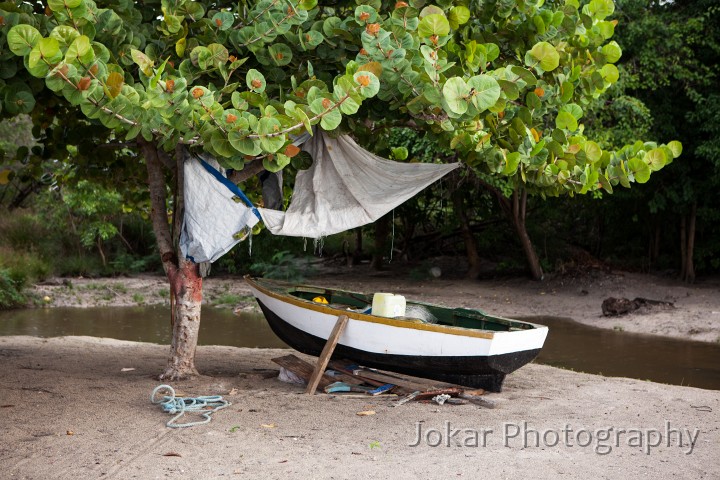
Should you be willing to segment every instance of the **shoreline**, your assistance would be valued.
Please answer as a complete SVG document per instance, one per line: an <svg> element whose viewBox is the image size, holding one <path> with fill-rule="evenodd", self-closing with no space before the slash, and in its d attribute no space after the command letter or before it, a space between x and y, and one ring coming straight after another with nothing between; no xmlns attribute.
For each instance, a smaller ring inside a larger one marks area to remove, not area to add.
<svg viewBox="0 0 720 480"><path fill-rule="evenodd" d="M319 285L363 292L388 291L405 295L409 299L457 307L479 309L504 317L563 317L594 327L714 343L720 342L720 280L712 279L702 284L688 285L665 277L625 272L607 273L598 271L578 277L554 276L543 282L536 282L523 278L471 281L453 278L413 280L404 275L396 275L392 271L374 272L362 267L339 269L305 279L302 283ZM31 292L38 298L48 300L42 303L42 308L67 307L157 305L169 305L169 289L164 277L159 275L140 275L126 278L101 278L53 279L32 287ZM204 280L204 304L243 310L260 311L241 277L210 277ZM601 303L608 297L632 299L638 297L672 303L674 308L646 307L623 316L609 317L602 316Z"/></svg>

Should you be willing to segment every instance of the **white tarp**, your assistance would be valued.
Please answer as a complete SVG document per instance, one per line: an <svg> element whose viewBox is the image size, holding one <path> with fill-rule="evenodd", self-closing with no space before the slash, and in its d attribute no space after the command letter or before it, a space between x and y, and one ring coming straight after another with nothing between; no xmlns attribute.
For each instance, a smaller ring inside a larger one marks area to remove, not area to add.
<svg viewBox="0 0 720 480"><path fill-rule="evenodd" d="M311 238L320 238L373 222L460 165L454 164L401 163L381 158L361 148L347 134L331 139L325 132L319 131L301 146L313 157L313 164L309 169L298 173L291 202L286 212L257 208L266 226L273 234ZM187 158L185 162L185 221L180 242L182 251L196 262L215 261L242 239L237 233L243 231L244 226L251 227L257 223L257 218L249 207L233 200L235 194L208 172L197 159Z"/></svg>
<svg viewBox="0 0 720 480"><path fill-rule="evenodd" d="M312 156L314 162L310 168L297 174L293 196L286 212L259 209L266 227L274 234L279 235L318 238L344 231L373 222L460 165L456 164L402 163L381 158L360 147L348 135L342 135L335 139L329 137L325 132L319 131L316 135L303 144L302 148Z"/></svg>
<svg viewBox="0 0 720 480"><path fill-rule="evenodd" d="M259 220L252 210L242 203L238 203L232 198L236 195L205 169L197 158L187 155L184 161L184 220L180 240L181 251L186 258L191 258L195 263L213 262L229 251L232 247L242 240L250 230ZM221 172L221 167L213 160L206 156L202 159Z"/></svg>

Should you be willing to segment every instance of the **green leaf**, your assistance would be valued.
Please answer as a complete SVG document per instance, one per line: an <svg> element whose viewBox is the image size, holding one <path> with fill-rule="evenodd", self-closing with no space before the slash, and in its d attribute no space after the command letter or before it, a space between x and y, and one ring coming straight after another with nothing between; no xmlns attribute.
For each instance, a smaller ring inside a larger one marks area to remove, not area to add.
<svg viewBox="0 0 720 480"><path fill-rule="evenodd" d="M420 22L418 28L418 35L423 38L433 36L431 35L443 36L448 35L450 31L450 25L446 17L440 14L431 14L424 17Z"/></svg>
<svg viewBox="0 0 720 480"><path fill-rule="evenodd" d="M494 78L487 75L478 75L470 78L467 83L471 90L470 92L472 104L481 112L493 106L499 99L501 92L501 88L499 84Z"/></svg>
<svg viewBox="0 0 720 480"><path fill-rule="evenodd" d="M80 34L77 30L69 26L64 25L60 25L55 27L51 33L49 37L55 38L60 43L61 47L67 48Z"/></svg>
<svg viewBox="0 0 720 480"><path fill-rule="evenodd" d="M7 42L10 49L15 55L22 56L29 54L31 50L35 47L42 37L38 30L29 25L16 25L10 29L7 35Z"/></svg>
<svg viewBox="0 0 720 480"><path fill-rule="evenodd" d="M534 91L531 91L526 94L525 102L528 108L532 110L537 110L541 108L542 104L541 100L538 96Z"/></svg>
<svg viewBox="0 0 720 480"><path fill-rule="evenodd" d="M518 66L513 66L509 68L511 72L519 77L529 86L534 86L537 84L537 80L534 74L530 71L522 67Z"/></svg>
<svg viewBox="0 0 720 480"><path fill-rule="evenodd" d="M282 126L278 119L270 117L264 117L259 120L256 131L260 136L260 145L263 150L267 152L275 152L283 146L285 142L285 135L280 135L272 137L265 136L267 135L275 134L280 131Z"/></svg>
<svg viewBox="0 0 720 480"><path fill-rule="evenodd" d="M615 83L619 78L619 72L616 66L611 64L607 64L602 67L600 72L602 76L605 81L611 83Z"/></svg>
<svg viewBox="0 0 720 480"><path fill-rule="evenodd" d="M452 77L446 81L442 91L444 99L451 112L458 114L462 114L468 111L470 99L469 97L471 89L469 85L460 77ZM498 92L500 89L498 85Z"/></svg>
<svg viewBox="0 0 720 480"><path fill-rule="evenodd" d="M252 91L257 93L261 93L265 91L266 85L266 81L262 73L255 69L250 69L246 75L246 81L248 88Z"/></svg>
<svg viewBox="0 0 720 480"><path fill-rule="evenodd" d="M238 151L236 150L223 132L217 129L212 135L211 140L211 144L215 152L224 157L228 158L237 155Z"/></svg>
<svg viewBox="0 0 720 480"><path fill-rule="evenodd" d="M652 171L657 171L664 167L667 161L666 155L663 150L659 148L655 148L647 152L644 157L645 162L647 163Z"/></svg>
<svg viewBox="0 0 720 480"><path fill-rule="evenodd" d="M333 109L327 113L321 118L320 125L324 130L329 131L335 130L340 124L342 120L342 115L339 109Z"/></svg>
<svg viewBox="0 0 720 480"><path fill-rule="evenodd" d="M459 26L464 24L468 22L470 18L470 11L467 7L463 6L454 6L450 11L448 16L449 24L453 29L457 29Z"/></svg>
<svg viewBox="0 0 720 480"><path fill-rule="evenodd" d="M585 145L584 149L587 159L594 163L600 160L602 156L602 149L597 143L592 141L588 141Z"/></svg>
<svg viewBox="0 0 720 480"><path fill-rule="evenodd" d="M516 172L522 155L518 152L513 152L508 154L505 158L505 165L502 171L503 175L514 175Z"/></svg>
<svg viewBox="0 0 720 480"><path fill-rule="evenodd" d="M53 38L41 38L30 52L27 59L27 65L30 72L33 76L39 77L43 77L49 72L50 68L62 60L62 53L60 50L58 41Z"/></svg>
<svg viewBox="0 0 720 480"><path fill-rule="evenodd" d="M307 115L304 111L297 107L290 115L293 119L297 121L302 123L308 133L313 134L312 127L310 123L309 119Z"/></svg>
<svg viewBox="0 0 720 480"><path fill-rule="evenodd" d="M678 141L672 141L667 144L667 146L671 151L672 153L674 158L678 158L682 153L682 144Z"/></svg>
<svg viewBox="0 0 720 480"><path fill-rule="evenodd" d="M559 54L553 45L547 42L537 42L528 53L539 65L543 71L548 72L556 69L559 65ZM535 66L530 62L528 62L526 57L526 64L529 66Z"/></svg>
<svg viewBox="0 0 720 480"><path fill-rule="evenodd" d="M69 47L65 55L65 60L68 64L74 62L76 59L86 65L94 59L94 52L90 44L90 41L88 37L84 35L79 35L72 43Z"/></svg>
<svg viewBox="0 0 720 480"><path fill-rule="evenodd" d="M570 113L577 120L579 120L583 115L583 111L582 109L579 105L572 103L564 105L560 108L560 111L565 111Z"/></svg>
<svg viewBox="0 0 720 480"><path fill-rule="evenodd" d="M598 180L604 190L611 194L613 193L613 191L612 186L606 175L598 175Z"/></svg>
<svg viewBox="0 0 720 480"><path fill-rule="evenodd" d="M364 26L367 24L376 23L377 19L377 10L369 5L360 5L356 7L354 17L356 22L360 25Z"/></svg>
<svg viewBox="0 0 720 480"><path fill-rule="evenodd" d="M290 163L290 159L287 155L280 153L276 154L263 159L263 164L264 168L270 172L277 172L281 170Z"/></svg>
<svg viewBox="0 0 720 480"><path fill-rule="evenodd" d="M604 39L610 39L614 34L614 23L606 21L600 21L595 27L600 34Z"/></svg>
<svg viewBox="0 0 720 480"><path fill-rule="evenodd" d="M34 96L30 92L23 90L17 90L6 93L5 100L5 107L10 114L29 114L33 109L35 105L35 101Z"/></svg>
<svg viewBox="0 0 720 480"><path fill-rule="evenodd" d="M131 55L134 63L138 65L143 73L148 77L152 77L153 73L152 69L154 65L154 63L149 57L139 50L135 49L131 49Z"/></svg>
<svg viewBox="0 0 720 480"><path fill-rule="evenodd" d="M111 72L108 76L105 82L106 86L108 95L111 99L116 97L121 93L122 87L124 83L124 79L123 75L117 72Z"/></svg>
<svg viewBox="0 0 720 480"><path fill-rule="evenodd" d="M516 100L519 96L519 90L517 84L513 82L506 80L498 80L498 84L499 84L507 99L513 101L511 100Z"/></svg>
<svg viewBox="0 0 720 480"><path fill-rule="evenodd" d="M64 12L66 8L71 9L76 8L82 4L82 0L48 0L48 5L50 9L54 12Z"/></svg>
<svg viewBox="0 0 720 480"><path fill-rule="evenodd" d="M244 155L255 156L260 155L262 152L259 141L247 137L248 133L246 132L230 131L228 134L228 140L233 147Z"/></svg>
<svg viewBox="0 0 720 480"><path fill-rule="evenodd" d="M223 31L230 29L233 25L234 21L234 17L232 13L226 11L222 11L215 14L212 19L213 24L220 30Z"/></svg>
<svg viewBox="0 0 720 480"><path fill-rule="evenodd" d="M605 58L608 63L615 63L621 58L622 54L622 50L620 46L614 41L609 42L609 43L602 47L601 51Z"/></svg>
<svg viewBox="0 0 720 480"><path fill-rule="evenodd" d="M599 20L602 20L612 14L615 10L615 6L613 0L593 0L583 9L591 16Z"/></svg>
<svg viewBox="0 0 720 480"><path fill-rule="evenodd" d="M556 127L562 129L568 129L566 130L574 131L578 129L578 124L577 120L570 112L566 111L560 111L556 118Z"/></svg>
<svg viewBox="0 0 720 480"><path fill-rule="evenodd" d="M291 61L293 56L290 47L282 43L277 43L270 46L268 50L271 58L275 65L280 66L288 65Z"/></svg>
<svg viewBox="0 0 720 480"><path fill-rule="evenodd" d="M368 70L360 70L355 73L353 77L356 83L359 87L360 94L365 98L369 98L375 96L378 92L381 84L375 74Z"/></svg>
<svg viewBox="0 0 720 480"><path fill-rule="evenodd" d="M632 157L628 162L628 168L630 172L633 176L636 182L641 183L646 183L649 179L651 174L651 170L650 166L641 159L636 157Z"/></svg>
<svg viewBox="0 0 720 480"><path fill-rule="evenodd" d="M317 6L317 0L301 0L298 5L298 8L304 10L308 11L311 10Z"/></svg>
<svg viewBox="0 0 720 480"><path fill-rule="evenodd" d="M218 67L226 64L229 58L229 54L227 48L220 44L216 43L209 44L207 47L211 54L210 61L213 66Z"/></svg>
<svg viewBox="0 0 720 480"><path fill-rule="evenodd" d="M395 147L391 149L393 159L397 160L402 161L407 159L409 155L408 149L405 147Z"/></svg>

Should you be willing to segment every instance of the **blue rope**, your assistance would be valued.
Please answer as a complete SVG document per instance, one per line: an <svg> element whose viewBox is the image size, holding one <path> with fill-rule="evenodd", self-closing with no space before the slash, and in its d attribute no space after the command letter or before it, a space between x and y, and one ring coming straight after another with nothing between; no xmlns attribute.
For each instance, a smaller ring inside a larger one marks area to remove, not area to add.
<svg viewBox="0 0 720 480"><path fill-rule="evenodd" d="M219 395L177 398L174 389L168 385L160 385L153 390L150 398L151 404L159 404L165 413L174 414L176 415L165 424L170 428L179 428L190 427L207 423L211 420L211 415L231 404ZM175 422L187 412L200 412L204 420L184 423L177 423ZM158 392L166 390L171 394L163 396L161 399L156 398Z"/></svg>
<svg viewBox="0 0 720 480"><path fill-rule="evenodd" d="M262 221L262 217L257 209L250 200L239 187L230 181L217 170L201 158L197 157L205 169L234 194L238 196L247 206L251 208L256 217Z"/></svg>

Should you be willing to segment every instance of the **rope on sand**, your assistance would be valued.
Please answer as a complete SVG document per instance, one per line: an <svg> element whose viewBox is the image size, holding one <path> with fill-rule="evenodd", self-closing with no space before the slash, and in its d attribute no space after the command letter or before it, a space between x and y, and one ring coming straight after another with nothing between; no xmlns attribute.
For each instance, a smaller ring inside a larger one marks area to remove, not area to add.
<svg viewBox="0 0 720 480"><path fill-rule="evenodd" d="M211 420L212 414L232 404L218 395L191 397L177 397L173 388L168 385L160 385L153 390L150 398L151 404L159 404L165 413L174 414L176 415L165 424L170 428L179 428L190 427L207 423ZM204 420L184 423L177 423L175 422L187 412L200 412ZM168 391L169 395L165 395L161 398L156 398L160 391Z"/></svg>

